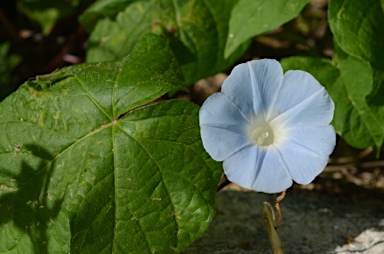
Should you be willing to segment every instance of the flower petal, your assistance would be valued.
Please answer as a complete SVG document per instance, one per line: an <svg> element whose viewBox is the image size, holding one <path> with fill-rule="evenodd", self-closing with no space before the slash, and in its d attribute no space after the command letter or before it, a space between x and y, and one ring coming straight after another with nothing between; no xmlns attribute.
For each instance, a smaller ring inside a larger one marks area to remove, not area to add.
<svg viewBox="0 0 384 254"><path fill-rule="evenodd" d="M278 152L275 148L271 146L266 149L260 148L256 146L248 146L234 154L224 161L223 165L225 174L229 180L243 187L260 192L271 193L276 193L284 191L292 185L292 180L285 165Z"/></svg>
<svg viewBox="0 0 384 254"><path fill-rule="evenodd" d="M277 120L284 122L288 125L291 123L297 126L316 126L327 125L332 121L334 109L334 104L326 91L313 76L306 72L300 71L288 71L284 76L284 80L278 95L277 99L272 107L280 114L273 121Z"/></svg>
<svg viewBox="0 0 384 254"><path fill-rule="evenodd" d="M335 132L332 126L325 126L320 128L299 128L289 131L289 140L282 144L278 145L278 149L286 165L293 180L300 184L309 184L317 175L321 173L327 164L329 155L333 150L336 140Z"/></svg>
<svg viewBox="0 0 384 254"><path fill-rule="evenodd" d="M222 88L222 93L226 94L235 104L246 117L253 117L254 114L259 114L266 111L270 103L275 100L276 93L283 81L283 71L279 62L271 59L266 59L262 60L249 62L236 66L228 77L224 82Z"/></svg>
<svg viewBox="0 0 384 254"><path fill-rule="evenodd" d="M285 142L292 142L298 145L313 151L328 158L328 157L332 152L335 146L336 142L336 134L333 126L327 125L328 126L310 127L296 127L287 130L287 135L283 138L285 138Z"/></svg>
<svg viewBox="0 0 384 254"><path fill-rule="evenodd" d="M214 160L221 161L250 143L250 142L245 133L245 125L246 120L234 103L225 95L221 93L216 93L211 96L205 101L200 110L199 115L202 139L204 148Z"/></svg>

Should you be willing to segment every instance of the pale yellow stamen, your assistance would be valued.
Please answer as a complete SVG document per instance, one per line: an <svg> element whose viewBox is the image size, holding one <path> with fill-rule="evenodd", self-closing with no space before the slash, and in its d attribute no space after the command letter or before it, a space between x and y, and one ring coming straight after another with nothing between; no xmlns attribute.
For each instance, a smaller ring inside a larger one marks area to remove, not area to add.
<svg viewBox="0 0 384 254"><path fill-rule="evenodd" d="M271 127L268 123L264 123L260 125L256 124L252 127L251 126L250 135L252 140L258 145L263 146L267 146L273 144L274 140L274 133L272 128Z"/></svg>

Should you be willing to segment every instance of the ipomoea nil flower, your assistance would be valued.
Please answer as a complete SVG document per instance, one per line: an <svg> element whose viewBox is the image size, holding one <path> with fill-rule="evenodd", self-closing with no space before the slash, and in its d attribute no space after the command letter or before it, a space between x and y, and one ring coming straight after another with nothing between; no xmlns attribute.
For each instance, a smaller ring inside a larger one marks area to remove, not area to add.
<svg viewBox="0 0 384 254"><path fill-rule="evenodd" d="M326 91L312 75L303 71L288 71L284 75L280 63L274 60L265 59L252 61L236 66L223 84L221 92L213 94L204 103L200 110L200 120L201 134L204 147L213 159L217 161L223 161L224 172L229 180L243 187L266 193L275 193L283 191L292 185L292 180L300 184L309 184L323 170L327 163L330 153L334 150L336 136L334 129L330 124L333 117L334 104Z"/></svg>

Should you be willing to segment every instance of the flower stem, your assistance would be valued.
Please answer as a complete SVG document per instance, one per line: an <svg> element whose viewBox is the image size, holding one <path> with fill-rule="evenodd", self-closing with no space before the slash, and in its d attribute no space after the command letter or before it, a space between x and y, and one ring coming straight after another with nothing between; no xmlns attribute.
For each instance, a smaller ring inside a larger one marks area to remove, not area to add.
<svg viewBox="0 0 384 254"><path fill-rule="evenodd" d="M280 224L283 218L282 210L280 206L280 203L284 198L286 194L286 191L283 191L280 196L277 197L275 202L275 206L278 213L278 217L276 221L275 218L275 214L272 206L268 202L264 202L263 211L263 215L262 215L265 226L268 234L272 249L274 254L281 254L285 253L283 248L282 243L276 230Z"/></svg>
<svg viewBox="0 0 384 254"><path fill-rule="evenodd" d="M283 254L284 252L283 248L282 243L276 230L276 223L273 208L268 202L264 202L263 211L263 219L267 232L269 236L270 243L274 254Z"/></svg>

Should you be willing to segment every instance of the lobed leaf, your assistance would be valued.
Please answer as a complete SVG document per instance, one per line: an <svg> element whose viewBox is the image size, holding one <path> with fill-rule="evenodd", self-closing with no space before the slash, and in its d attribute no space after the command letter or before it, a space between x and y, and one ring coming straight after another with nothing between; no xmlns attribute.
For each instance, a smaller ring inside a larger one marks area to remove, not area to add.
<svg viewBox="0 0 384 254"><path fill-rule="evenodd" d="M174 56L165 42L152 33L143 38L129 56L117 61L68 67L25 83L18 90L0 103L0 253L171 253L180 251L197 238L208 226L213 216L216 187L221 174L220 166L208 157L201 144L198 121L198 106L186 101L165 101L149 105L151 101L176 88L186 87Z"/></svg>

